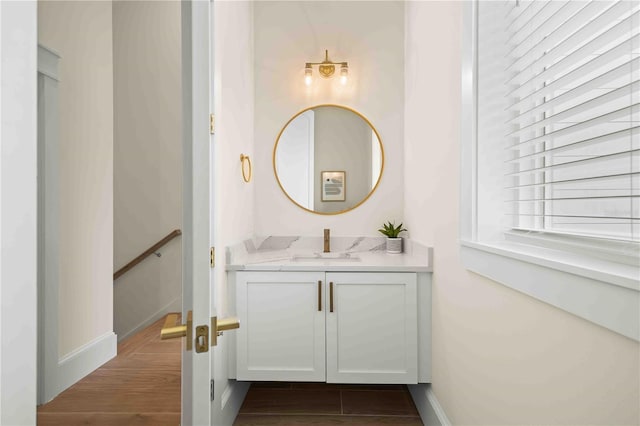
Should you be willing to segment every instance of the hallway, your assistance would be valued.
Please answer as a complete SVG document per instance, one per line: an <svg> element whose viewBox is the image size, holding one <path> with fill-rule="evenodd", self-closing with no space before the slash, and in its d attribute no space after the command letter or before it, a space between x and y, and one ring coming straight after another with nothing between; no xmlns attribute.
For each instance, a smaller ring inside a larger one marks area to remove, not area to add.
<svg viewBox="0 0 640 426"><path fill-rule="evenodd" d="M160 341L160 333L164 320L164 317L142 331L118 344L118 355L113 359L59 395L54 400L37 408L37 426L72 426L79 425L112 426L177 426L180 422L180 351L181 339Z"/></svg>

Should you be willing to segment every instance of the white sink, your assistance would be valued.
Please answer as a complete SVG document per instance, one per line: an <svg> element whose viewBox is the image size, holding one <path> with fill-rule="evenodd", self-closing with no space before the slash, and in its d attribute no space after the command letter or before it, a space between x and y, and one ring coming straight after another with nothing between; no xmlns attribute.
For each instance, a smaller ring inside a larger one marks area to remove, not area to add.
<svg viewBox="0 0 640 426"><path fill-rule="evenodd" d="M291 261L299 262L328 261L359 261L361 260L359 256L348 253L315 253L312 255L304 255L292 256Z"/></svg>

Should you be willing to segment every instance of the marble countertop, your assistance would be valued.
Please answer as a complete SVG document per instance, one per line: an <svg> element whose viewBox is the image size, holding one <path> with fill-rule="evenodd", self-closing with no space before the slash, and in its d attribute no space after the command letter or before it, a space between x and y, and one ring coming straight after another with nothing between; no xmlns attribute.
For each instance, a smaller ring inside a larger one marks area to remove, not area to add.
<svg viewBox="0 0 640 426"><path fill-rule="evenodd" d="M386 254L385 237L331 237L331 253L323 253L323 237L277 236L250 239L226 249L226 271L297 271L364 272L368 271L403 272L432 272L432 248L424 246L408 239L404 239L404 254Z"/></svg>

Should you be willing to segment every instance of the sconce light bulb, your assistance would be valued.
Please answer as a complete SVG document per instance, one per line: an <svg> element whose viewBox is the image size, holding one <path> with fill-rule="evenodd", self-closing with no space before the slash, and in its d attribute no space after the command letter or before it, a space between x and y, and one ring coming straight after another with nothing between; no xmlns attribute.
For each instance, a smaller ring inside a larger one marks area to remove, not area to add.
<svg viewBox="0 0 640 426"><path fill-rule="evenodd" d="M305 76L304 80L306 85L309 86L311 85L312 81L312 69L310 65L307 65L305 68Z"/></svg>
<svg viewBox="0 0 640 426"><path fill-rule="evenodd" d="M346 85L346 84L348 80L348 66L343 64L341 67L340 74L340 81L342 85Z"/></svg>

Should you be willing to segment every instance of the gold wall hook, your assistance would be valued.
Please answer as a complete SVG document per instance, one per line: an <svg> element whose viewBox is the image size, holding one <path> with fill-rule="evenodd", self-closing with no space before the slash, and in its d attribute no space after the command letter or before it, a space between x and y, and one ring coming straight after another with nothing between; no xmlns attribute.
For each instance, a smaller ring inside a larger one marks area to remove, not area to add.
<svg viewBox="0 0 640 426"><path fill-rule="evenodd" d="M249 156L244 156L246 155L242 154L240 156L241 165L241 169L243 180L247 183L251 181L252 175L252 165ZM245 167L245 162L247 165L246 169ZM244 171L247 170L246 172Z"/></svg>

